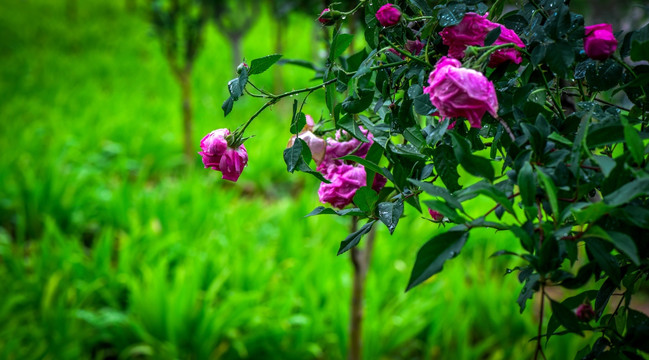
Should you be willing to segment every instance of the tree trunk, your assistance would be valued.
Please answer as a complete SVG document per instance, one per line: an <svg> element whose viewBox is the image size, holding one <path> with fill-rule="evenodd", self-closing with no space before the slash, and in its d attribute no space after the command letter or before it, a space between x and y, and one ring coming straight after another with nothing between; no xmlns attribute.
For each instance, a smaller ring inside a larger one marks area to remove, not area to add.
<svg viewBox="0 0 649 360"><path fill-rule="evenodd" d="M191 69L189 67L179 73L178 79L181 87L181 94L184 138L184 152L187 163L190 163L194 157L194 150L192 140L192 100L191 77Z"/></svg>
<svg viewBox="0 0 649 360"><path fill-rule="evenodd" d="M231 33L227 34L232 50L232 71L235 71L237 67L243 60L242 53L242 37L240 33Z"/></svg>
<svg viewBox="0 0 649 360"><path fill-rule="evenodd" d="M288 24L288 14L287 16L276 20L276 24L275 53L278 54L283 54L283 33L286 29ZM280 92L283 88L283 66L276 66L273 71L274 81L274 92Z"/></svg>
<svg viewBox="0 0 649 360"><path fill-rule="evenodd" d="M349 360L362 360L362 331L364 296L366 283L366 279L373 249L375 236L375 229L373 228L369 233L366 240L366 244L364 249L355 247L350 250L351 260L353 267L353 283L350 314L349 351L348 356ZM352 225L352 233L358 229L358 218L353 216Z"/></svg>

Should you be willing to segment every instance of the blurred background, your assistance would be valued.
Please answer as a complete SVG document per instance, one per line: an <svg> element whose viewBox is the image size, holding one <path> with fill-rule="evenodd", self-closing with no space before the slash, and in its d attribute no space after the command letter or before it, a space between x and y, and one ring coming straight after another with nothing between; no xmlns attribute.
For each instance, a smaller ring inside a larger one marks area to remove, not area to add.
<svg viewBox="0 0 649 360"><path fill-rule="evenodd" d="M335 256L340 241L348 234L349 219L326 216L303 218L318 204L316 178L302 174L288 175L281 155L290 135L291 104L288 100L265 111L248 129L255 137L246 142L250 162L236 185L220 179L220 173L204 169L198 155L200 138L213 129L239 126L264 103L244 95L225 119L220 104L229 96L227 86L243 56L248 60L278 52L286 58L319 62L325 51L326 32L316 20L324 4L319 1L216 1L208 13L190 4L189 19L174 17L172 7L188 1L100 0L2 0L0 8L0 359L342 359L346 357L351 266L346 256ZM521 287L514 275L503 275L517 264L506 258L488 259L495 250L517 247L517 240L491 232L470 239L461 256L448 263L444 272L408 293L404 291L417 249L440 229L409 208L393 236L380 227L368 281L364 330L364 359L499 359L528 358L533 353L538 311L531 305L521 315L515 302ZM259 76L254 85L276 93L315 84L312 69L284 64ZM553 337L545 354L552 360L574 354L593 338ZM313 93L303 110L318 119L325 109L323 94ZM473 203L477 213L494 205L487 200Z"/></svg>

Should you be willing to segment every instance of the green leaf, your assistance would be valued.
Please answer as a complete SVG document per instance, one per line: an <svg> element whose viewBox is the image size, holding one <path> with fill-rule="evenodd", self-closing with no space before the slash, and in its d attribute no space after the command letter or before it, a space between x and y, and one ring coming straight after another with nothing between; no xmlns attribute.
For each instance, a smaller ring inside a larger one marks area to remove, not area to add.
<svg viewBox="0 0 649 360"><path fill-rule="evenodd" d="M404 205L403 200L399 199L394 202L385 202L379 203L378 208L378 214L379 220L383 222L387 227L391 235L394 231L404 210Z"/></svg>
<svg viewBox="0 0 649 360"><path fill-rule="evenodd" d="M344 115L336 124L338 127L343 129L355 138L359 140L364 143L368 143L369 141L365 135L362 132L358 124L354 121L353 117L349 115Z"/></svg>
<svg viewBox="0 0 649 360"><path fill-rule="evenodd" d="M279 60L283 56L279 54L274 54L252 60L250 64L250 72L249 70L250 75L259 74L264 72Z"/></svg>
<svg viewBox="0 0 649 360"><path fill-rule="evenodd" d="M486 178L490 181L493 181L494 177L494 169L489 160L472 154L468 140L455 133L457 132L451 132L453 143L453 150L457 159L465 170L475 176Z"/></svg>
<svg viewBox="0 0 649 360"><path fill-rule="evenodd" d="M369 221L358 230L353 233L348 235L341 243L337 255L340 255L344 253L357 245L360 241L363 235L369 233L376 220Z"/></svg>
<svg viewBox="0 0 649 360"><path fill-rule="evenodd" d="M428 4L426 0L409 0L409 4L410 3L417 8L424 14L422 15L431 16L433 13L433 11Z"/></svg>
<svg viewBox="0 0 649 360"><path fill-rule="evenodd" d="M609 205L613 207L619 206L629 202L630 201L639 196L648 195L649 193L649 178L641 178L628 183L615 191L605 196L604 201Z"/></svg>
<svg viewBox="0 0 649 360"><path fill-rule="evenodd" d="M292 134L299 134L306 124L306 117L304 113L302 112L298 112L300 113L295 114L294 118L293 118L290 126L290 130Z"/></svg>
<svg viewBox="0 0 649 360"><path fill-rule="evenodd" d="M612 171L616 166L616 161L611 158L607 156L598 155L594 155L594 158L597 163L601 169L605 177L608 177Z"/></svg>
<svg viewBox="0 0 649 360"><path fill-rule="evenodd" d="M633 61L638 61L649 60L649 40L644 42L637 41L633 41L632 43L630 55Z"/></svg>
<svg viewBox="0 0 649 360"><path fill-rule="evenodd" d="M423 182L413 179L408 179L408 181L417 186L430 195L443 198L448 204L454 208L459 209L464 212L463 208L460 202L446 189L429 183Z"/></svg>
<svg viewBox="0 0 649 360"><path fill-rule="evenodd" d="M604 202L600 201L593 203L584 209L578 211L574 209L571 209L572 214L579 225L582 225L596 222L600 218L608 213L612 210L612 207L605 204Z"/></svg>
<svg viewBox="0 0 649 360"><path fill-rule="evenodd" d="M417 96L413 98L414 109L417 114L421 115L426 116L430 115L436 111L436 108L432 105L429 94L424 93Z"/></svg>
<svg viewBox="0 0 649 360"><path fill-rule="evenodd" d="M318 172L310 168L308 164L311 160L311 153L306 143L301 139L296 137L295 141L292 147L285 149L283 153L284 160L287 166L287 171L291 173L297 170L303 172L308 173L314 176L322 182L330 183L330 181L325 178Z"/></svg>
<svg viewBox="0 0 649 360"><path fill-rule="evenodd" d="M349 208L341 210L336 210L322 206L319 206L304 217L307 217L319 215L329 215L327 214L342 216L363 216L364 214L360 209L356 208Z"/></svg>
<svg viewBox="0 0 649 360"><path fill-rule="evenodd" d="M355 162L361 165L363 165L366 169L370 169L376 173L380 174L384 173L381 167L374 163L360 157L353 155L347 155L340 158L341 159Z"/></svg>
<svg viewBox="0 0 649 360"><path fill-rule="evenodd" d="M560 214L559 211L557 193L557 189L554 183L550 177L544 173L542 168L538 167L537 170L537 175L540 182L542 186L545 190L555 219L559 219L558 218Z"/></svg>
<svg viewBox="0 0 649 360"><path fill-rule="evenodd" d="M457 256L468 239L468 233L464 227L455 227L445 233L440 234L434 237L425 244L419 249L406 291L411 289L442 270L444 262Z"/></svg>
<svg viewBox="0 0 649 360"><path fill-rule="evenodd" d="M555 132L552 132L548 137L548 139L558 143L561 143L565 145L572 146L573 144L571 141L559 134Z"/></svg>
<svg viewBox="0 0 649 360"><path fill-rule="evenodd" d="M608 235L609 234L614 246L618 250L622 253L628 256L635 265L640 265L640 261L637 247L635 243L631 237L626 234L620 232L612 231L608 231Z"/></svg>
<svg viewBox="0 0 649 360"><path fill-rule="evenodd" d="M551 307L553 315L559 322L562 325L569 331L583 335L579 321L573 311L562 304L551 299Z"/></svg>
<svg viewBox="0 0 649 360"><path fill-rule="evenodd" d="M533 206L535 201L536 193L536 182L534 177L533 170L530 164L527 161L519 171L517 180L521 197L522 202L524 206Z"/></svg>
<svg viewBox="0 0 649 360"><path fill-rule="evenodd" d="M233 108L234 100L232 97L228 97L222 106L222 110L224 111L224 117L225 117L231 112Z"/></svg>
<svg viewBox="0 0 649 360"><path fill-rule="evenodd" d="M453 192L462 188L458 183L459 178L459 174L457 170L458 163L454 155L453 149L451 146L443 144L436 147L433 151L434 166L442 181L449 191Z"/></svg>
<svg viewBox="0 0 649 360"><path fill-rule="evenodd" d="M360 90L358 96L350 96L343 101L342 106L345 111L350 114L354 114L362 112L370 106L373 100L374 94L374 90Z"/></svg>
<svg viewBox="0 0 649 360"><path fill-rule="evenodd" d="M354 36L350 34L338 34L334 38L331 45L329 61L332 62L343 54L344 51L348 48L352 41Z"/></svg>
<svg viewBox="0 0 649 360"><path fill-rule="evenodd" d="M616 286L611 279L607 279L602 285L599 290L596 296L595 301L595 308L594 310L596 315L595 319L599 320L611 296L615 292Z"/></svg>
<svg viewBox="0 0 649 360"><path fill-rule="evenodd" d="M595 238L591 238L586 243L586 248L605 273L614 281L616 285L619 285L621 280L621 271L616 259L606 248L602 240Z"/></svg>
<svg viewBox="0 0 649 360"><path fill-rule="evenodd" d="M456 25L461 22L463 18L466 11L466 5L462 3L450 3L445 6L436 6L435 8L440 10L437 15L439 26L444 27Z"/></svg>
<svg viewBox="0 0 649 360"><path fill-rule="evenodd" d="M629 149L634 160L638 164L642 164L644 156L644 146L639 134L637 130L631 125L622 117L624 125L624 133L625 143Z"/></svg>
<svg viewBox="0 0 649 360"><path fill-rule="evenodd" d="M371 215L378 198L377 194L371 187L365 186L358 188L353 198L353 203L367 215Z"/></svg>
<svg viewBox="0 0 649 360"><path fill-rule="evenodd" d="M570 77L571 66L574 61L574 51L570 43L564 41L560 41L549 45L545 59L550 67L550 69L560 77L566 78Z"/></svg>
<svg viewBox="0 0 649 360"><path fill-rule="evenodd" d="M491 45L497 40L501 33L501 29L500 25L489 32L486 36L484 42L484 46L489 46Z"/></svg>
<svg viewBox="0 0 649 360"><path fill-rule="evenodd" d="M589 123L593 113L594 108L590 108L592 109L581 118L579 127L574 141L571 154L570 166L570 171L575 175L577 175L579 170L579 161L581 157L581 153L584 140L588 131Z"/></svg>
<svg viewBox="0 0 649 360"><path fill-rule="evenodd" d="M586 79L590 88L596 91L606 91L616 86L622 79L623 71L623 67L614 60L612 58L588 67L586 71Z"/></svg>
<svg viewBox="0 0 649 360"><path fill-rule="evenodd" d="M403 135L405 139L418 149L422 149L425 144L425 140L422 133L421 129L417 126L413 126L408 128L404 130Z"/></svg>

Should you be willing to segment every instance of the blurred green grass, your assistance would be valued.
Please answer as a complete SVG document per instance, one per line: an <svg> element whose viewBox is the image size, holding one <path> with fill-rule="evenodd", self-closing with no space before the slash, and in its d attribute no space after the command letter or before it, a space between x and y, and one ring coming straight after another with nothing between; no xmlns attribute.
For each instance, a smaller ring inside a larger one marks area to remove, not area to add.
<svg viewBox="0 0 649 360"><path fill-rule="evenodd" d="M255 137L246 143L251 160L236 186L222 181L216 172L202 169L199 156L191 167L182 166L179 93L141 8L135 13L126 13L121 2L80 1L75 19L69 18L63 2L51 0L6 0L0 6L0 280L0 359L60 359L101 358L202 359L345 359L351 268L345 256L335 257L339 241L347 235L347 219L328 217L302 218L318 204L315 178L287 174L281 155L288 138L289 103L276 105L250 126ZM379 228L375 255L368 281L364 335L366 359L498 359L529 358L535 346L527 340L535 335L536 321L530 307L520 316L515 302L520 286L514 276L502 277L506 268L516 266L506 258L486 259L492 253L517 241L488 232L472 238L460 257L448 263L443 273L405 295L404 291L417 249L439 229L410 209L393 236ZM244 97L226 120L219 106L227 95L226 83L234 74L226 41L210 26L204 50L196 63L193 81L196 143L213 128L236 127L262 104ZM319 30L313 20L297 14L290 19L284 57L310 59L318 50L314 37ZM267 13L261 17L244 41L244 55L249 59L272 53L275 27ZM286 89L301 87L312 74L300 68L285 68L279 85L271 73L262 75L258 85ZM549 358L563 358L583 346L584 340L554 337L546 353ZM311 97L304 110L317 118L324 107L321 94ZM475 202L475 208L494 206L488 202Z"/></svg>

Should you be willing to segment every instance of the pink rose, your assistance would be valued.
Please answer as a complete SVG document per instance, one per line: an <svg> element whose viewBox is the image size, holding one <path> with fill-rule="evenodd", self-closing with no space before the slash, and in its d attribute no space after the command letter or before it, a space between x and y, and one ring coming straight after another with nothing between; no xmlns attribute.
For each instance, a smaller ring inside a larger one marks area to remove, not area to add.
<svg viewBox="0 0 649 360"><path fill-rule="evenodd" d="M480 72L470 69L463 68L458 60L446 57L442 57L437 63L428 80L429 86L424 88L424 92L429 94L431 102L437 109L442 119L463 117L469 120L471 127L481 128L481 119L485 112L489 112L493 116L497 118L498 104L494 85Z"/></svg>
<svg viewBox="0 0 649 360"><path fill-rule="evenodd" d="M513 43L519 47L524 48L524 44L515 32L507 28L500 24L492 22L486 19L487 15L481 16L475 13L467 13L459 24L444 28L439 34L442 36L443 44L449 46L449 56L458 59L463 59L467 46L484 46L484 42L486 37L489 32L499 26L502 32L492 45L497 45ZM520 53L515 48L508 48L496 51L490 56L490 60L488 66L495 67L504 62L509 61L520 64L522 60Z"/></svg>
<svg viewBox="0 0 649 360"><path fill-rule="evenodd" d="M324 158L327 144L325 140L317 136L310 131L306 130L299 133L299 138L305 141L311 152L312 157L316 164L320 164ZM287 148L292 147L295 141L296 137L295 135L291 137L288 143Z"/></svg>
<svg viewBox="0 0 649 360"><path fill-rule="evenodd" d="M366 172L362 166L357 166L342 164L331 169L328 175L329 184L322 182L319 188L318 193L319 198L322 203L329 203L333 206L341 209L350 204L357 190L366 184Z"/></svg>
<svg viewBox="0 0 649 360"><path fill-rule="evenodd" d="M225 137L229 135L230 131L225 128L215 130L206 135L201 141L200 144L202 151L198 153L202 158L205 168L211 168L215 170L220 170L219 166L221 158L228 146Z"/></svg>
<svg viewBox="0 0 649 360"><path fill-rule="evenodd" d="M429 208L429 213L433 221L438 222L442 221L444 217L440 212L430 209Z"/></svg>
<svg viewBox="0 0 649 360"><path fill-rule="evenodd" d="M395 26L399 21L401 17L401 11L392 4L388 3L388 4L381 6L375 14L376 18L381 25L385 27Z"/></svg>
<svg viewBox="0 0 649 360"><path fill-rule="evenodd" d="M588 322L593 319L595 318L595 313L590 303L586 303L578 306L575 312L577 317L580 321Z"/></svg>
<svg viewBox="0 0 649 360"><path fill-rule="evenodd" d="M235 182L237 181L248 161L248 157L247 152L245 146L242 144L236 149L228 147L221 158L219 166L223 179L228 180Z"/></svg>
<svg viewBox="0 0 649 360"><path fill-rule="evenodd" d="M366 177L366 172L363 166L355 165L342 164L332 168L327 177L332 182L328 184L323 182L320 186L318 192L319 199L323 203L328 203L335 207L341 209L352 203L353 198L357 190L367 184ZM377 174L374 178L372 189L378 193L387 182L386 178Z"/></svg>
<svg viewBox="0 0 649 360"><path fill-rule="evenodd" d="M212 131L201 140L200 144L202 151L197 154L201 155L205 168L210 168L222 172L222 178L231 181L236 182L247 163L248 157L247 152L243 143L236 149L229 147L226 138L230 133L229 129L224 128Z"/></svg>
<svg viewBox="0 0 649 360"><path fill-rule="evenodd" d="M585 27L584 49L587 56L592 59L599 60L605 60L611 56L616 51L618 43L613 34L613 30L611 24L602 23Z"/></svg>
<svg viewBox="0 0 649 360"><path fill-rule="evenodd" d="M306 121L305 129L311 131L315 126L315 122L312 116L308 115L305 115Z"/></svg>
<svg viewBox="0 0 649 360"><path fill-rule="evenodd" d="M329 19L322 16L331 11L330 10L329 8L328 8L324 8L326 9L323 9L319 17L318 16L318 20L322 25L327 26L333 25L336 22L332 19Z"/></svg>

